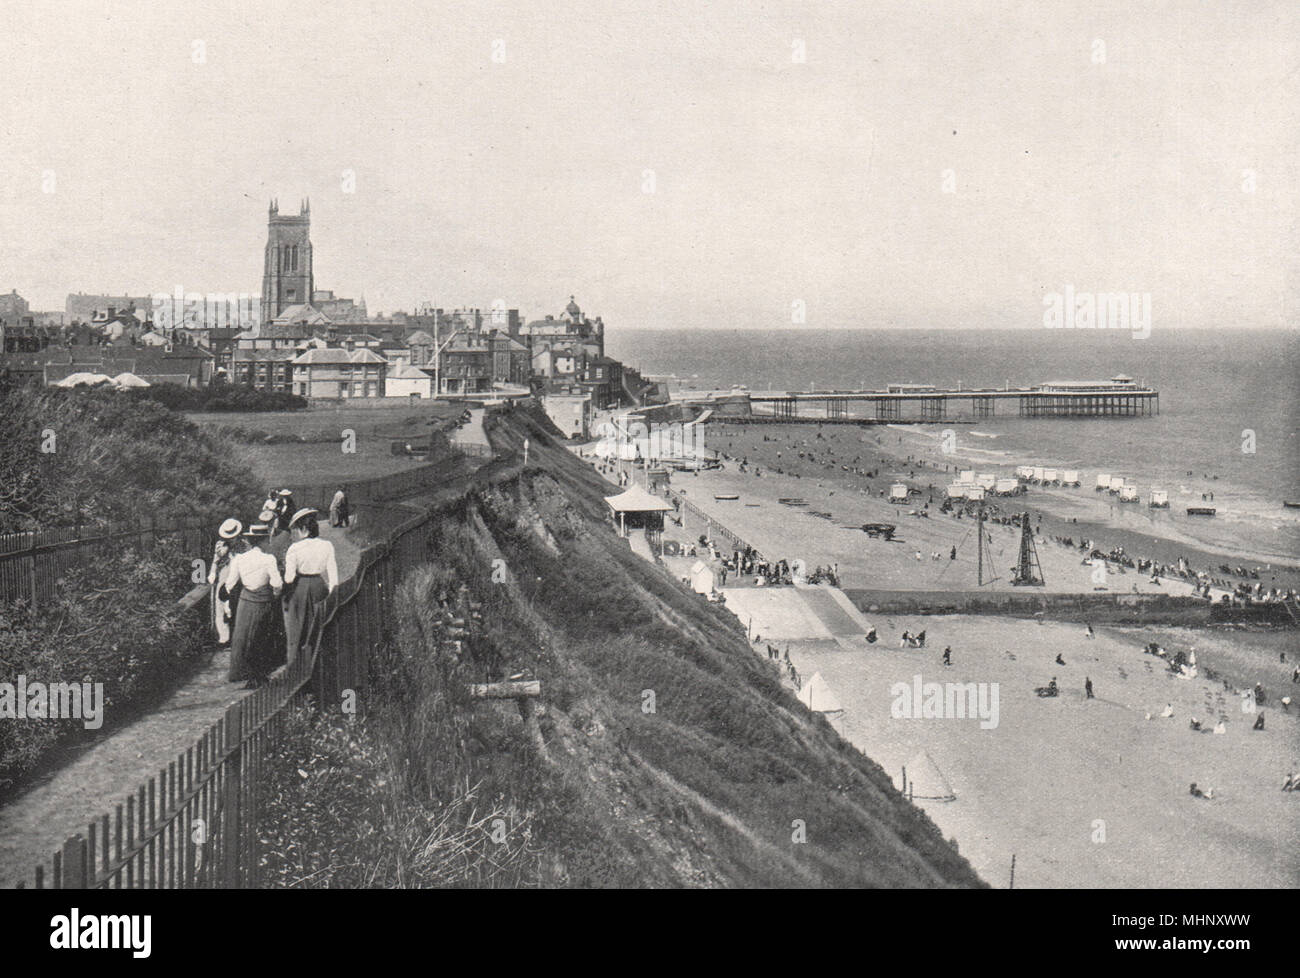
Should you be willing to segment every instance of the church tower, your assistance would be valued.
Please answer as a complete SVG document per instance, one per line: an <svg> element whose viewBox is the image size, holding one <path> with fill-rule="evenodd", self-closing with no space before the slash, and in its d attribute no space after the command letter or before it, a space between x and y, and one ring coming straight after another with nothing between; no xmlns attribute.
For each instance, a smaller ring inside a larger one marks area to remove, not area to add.
<svg viewBox="0 0 1300 978"><path fill-rule="evenodd" d="M314 286L312 263L312 248L309 237L310 223L310 201L302 201L299 215L279 215L278 201L271 200L268 216L268 238L265 252L262 297L262 316L268 321L277 317L288 307L312 302Z"/></svg>

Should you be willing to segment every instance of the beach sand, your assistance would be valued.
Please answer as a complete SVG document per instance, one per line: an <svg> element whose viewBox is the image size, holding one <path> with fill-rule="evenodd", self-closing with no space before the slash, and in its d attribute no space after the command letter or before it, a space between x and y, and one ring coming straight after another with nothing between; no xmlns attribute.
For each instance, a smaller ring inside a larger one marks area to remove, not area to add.
<svg viewBox="0 0 1300 978"><path fill-rule="evenodd" d="M1286 774L1300 767L1298 718L1266 706L1266 731L1252 731L1253 715L1242 714L1240 699L1220 682L1172 677L1163 660L1143 654L1140 638L1100 628L1092 641L1078 626L982 616L872 617L881 639L875 646L832 626L806 627L810 609L792 611L807 588L742 588L726 590L727 605L762 636L756 655L771 641L788 654L804 683L818 672L845 710L827 717L841 734L902 784L902 768L922 750L929 752L956 794L955 802L916 800L991 886L1008 886L1012 854L1016 855L1016 887L1294 887L1300 884L1300 796L1279 791ZM979 719L904 719L891 716L894 683L911 685L916 674L925 682L998 684L997 727L983 730ZM899 649L898 637L904 629L927 631L927 649ZM1188 728L1193 715L1212 726L1225 715L1226 734L1197 733ZM1033 691L1056 676L1061 696L1042 700ZM1190 796L1190 783L1214 789L1212 801ZM1084 676L1091 678L1097 699L1084 699ZM953 648L953 666L940 663L945 645ZM1158 716L1168 703L1175 710L1172 719L1144 719Z"/></svg>
<svg viewBox="0 0 1300 978"><path fill-rule="evenodd" d="M1006 887L1015 855L1017 887L1300 887L1300 796L1279 791L1288 772L1300 770L1300 707L1281 713L1276 698L1300 689L1290 683L1295 632L1098 627L1092 640L1081 625L993 616L863 615L834 587L737 587L734 576L723 589L727 607L758 637L756 656L772 644L788 654L803 683L818 672L844 710L827 716L837 730L902 784L902 768L921 750L929 752L958 796L951 802L916 800L992 886ZM802 479L775 473L774 430L755 427L746 433L752 472L741 474L736 465L696 475L673 473L672 488L772 559L803 559L808 569L837 563L842 587L966 590L977 588L973 521L937 514L922 520L876 496L855 491L865 480L842 472L840 463L873 468L886 460L866 446L830 466L804 462ZM911 685L916 674L925 682L998 684L998 726L983 730L978 719L902 719L891 716L894 683ZM1045 537L1037 545L1049 592L1093 592L1092 568L1081 565L1082 555ZM1178 580L1150 586L1147 575L1111 565L1110 591L1187 594L1191 586ZM1010 589L1008 570L1017 555L1018 530L990 523L999 581L984 589ZM1187 679L1170 675L1165 660L1142 652L1148 641L1197 654L1199 677ZM1256 732L1236 690L1259 681L1269 690L1265 731ZM900 529L893 544L843 526L888 521ZM707 528L688 516L685 527L667 525L664 538L695 541ZM927 631L927 649L899 649L902 630ZM680 579L696 558L670 557L663 562ZM1225 735L1189 730L1192 715L1210 729L1225 716ZM1033 690L1056 677L1062 696L1042 699ZM821 459L825 446L806 425L799 430ZM765 446L773 455L757 478L751 465ZM1214 789L1212 801L1190 796L1190 783ZM776 501L789 495L805 498L808 507L791 508ZM1084 698L1084 676L1092 679L1096 699ZM944 646L953 647L953 666L941 665ZM862 637L871 625L879 632L874 646ZM721 439L710 447L744 455ZM713 493L737 493L735 501L715 501ZM872 491L892 482L882 471ZM1170 703L1172 719L1145 719L1158 716ZM831 512L829 522L806 510Z"/></svg>

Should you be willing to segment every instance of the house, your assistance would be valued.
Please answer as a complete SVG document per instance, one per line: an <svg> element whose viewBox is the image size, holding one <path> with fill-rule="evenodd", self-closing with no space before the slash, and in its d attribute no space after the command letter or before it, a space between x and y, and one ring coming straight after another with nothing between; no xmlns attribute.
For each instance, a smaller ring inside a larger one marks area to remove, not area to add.
<svg viewBox="0 0 1300 978"><path fill-rule="evenodd" d="M527 386L530 376L531 359L527 346L498 330L492 330L489 334L489 344L492 350L492 378L494 383Z"/></svg>
<svg viewBox="0 0 1300 978"><path fill-rule="evenodd" d="M426 370L406 364L391 365L387 373L385 383L385 396L427 399L433 397L433 376Z"/></svg>
<svg viewBox="0 0 1300 978"><path fill-rule="evenodd" d="M541 404L549 419L564 436L584 440L589 439L592 414L591 397L590 393L574 388L557 390L545 393L541 398Z"/></svg>
<svg viewBox="0 0 1300 978"><path fill-rule="evenodd" d="M382 339L374 350L392 365L411 366L411 352L408 346L402 341L393 339Z"/></svg>
<svg viewBox="0 0 1300 978"><path fill-rule="evenodd" d="M492 350L483 337L471 334L457 336L445 346L439 358L439 394L457 394L490 393L492 389L492 375L493 359Z"/></svg>
<svg viewBox="0 0 1300 978"><path fill-rule="evenodd" d="M14 290L7 294L0 294L0 324L16 324L30 314L29 303Z"/></svg>
<svg viewBox="0 0 1300 978"><path fill-rule="evenodd" d="M578 381L583 388L589 390L592 395L594 405L598 410L621 406L623 398L623 366L620 361L606 356L583 357L577 367Z"/></svg>
<svg viewBox="0 0 1300 978"><path fill-rule="evenodd" d="M328 325L331 321L325 314L310 304L296 304L287 307L277 316L270 321L271 326L309 326Z"/></svg>
<svg viewBox="0 0 1300 978"><path fill-rule="evenodd" d="M293 393L310 398L372 398L384 396L388 363L372 350L363 349L347 350L331 348L327 349L310 349L298 355L293 361Z"/></svg>
<svg viewBox="0 0 1300 978"><path fill-rule="evenodd" d="M278 349L302 350L313 337L312 331L304 325L268 325L238 333L236 348L245 350Z"/></svg>
<svg viewBox="0 0 1300 978"><path fill-rule="evenodd" d="M410 363L414 366L424 366L433 363L433 354L436 344L431 334L421 329L417 329L405 335L405 343L409 351Z"/></svg>
<svg viewBox="0 0 1300 978"><path fill-rule="evenodd" d="M236 349L232 351L228 375L229 382L255 388L260 390L292 393L293 362L299 354L292 349Z"/></svg>

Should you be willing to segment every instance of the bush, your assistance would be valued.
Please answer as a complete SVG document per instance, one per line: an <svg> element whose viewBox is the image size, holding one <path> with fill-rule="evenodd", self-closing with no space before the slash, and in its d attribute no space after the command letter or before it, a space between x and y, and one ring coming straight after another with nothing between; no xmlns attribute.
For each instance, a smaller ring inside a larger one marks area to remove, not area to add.
<svg viewBox="0 0 1300 978"><path fill-rule="evenodd" d="M137 709L152 696L168 692L198 654L211 648L209 633L197 611L186 611L177 603L178 568L188 571L191 555L169 540L146 551L123 549L80 565L57 582L55 600L34 611L24 600L0 605L0 681L14 683L20 674L30 683L103 683L104 728ZM0 722L0 796L40 763L50 750L90 734L78 720L8 719Z"/></svg>
<svg viewBox="0 0 1300 978"><path fill-rule="evenodd" d="M111 391L22 388L0 393L0 414L8 427L8 435L0 441L0 533L143 519L186 520L211 514L239 511L247 505L248 487L255 484L251 472L235 458L231 447L161 404Z"/></svg>
<svg viewBox="0 0 1300 978"><path fill-rule="evenodd" d="M244 385L216 384L206 388L189 388L171 384L156 384L146 388L134 388L125 392L131 400L157 402L175 411L198 412L268 412L305 409L309 404L305 398L285 392L263 390Z"/></svg>

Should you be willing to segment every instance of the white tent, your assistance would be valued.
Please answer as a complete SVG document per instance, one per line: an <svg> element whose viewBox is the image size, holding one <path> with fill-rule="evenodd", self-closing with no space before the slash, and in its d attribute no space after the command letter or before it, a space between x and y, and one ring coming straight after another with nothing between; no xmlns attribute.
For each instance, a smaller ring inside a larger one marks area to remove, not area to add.
<svg viewBox="0 0 1300 978"><path fill-rule="evenodd" d="M800 689L798 695L799 700L813 712L828 713L842 712L844 708L829 686L818 671Z"/></svg>
<svg viewBox="0 0 1300 978"><path fill-rule="evenodd" d="M929 800L952 801L957 798L951 786L927 751L922 750L906 765L907 779L907 792L910 798Z"/></svg>
<svg viewBox="0 0 1300 978"><path fill-rule="evenodd" d="M67 388L83 385L95 385L101 383L112 383L112 378L102 373L84 372L75 372L52 385Z"/></svg>
<svg viewBox="0 0 1300 978"><path fill-rule="evenodd" d="M120 387L142 388L151 386L148 382L130 372L123 372L111 379L114 385Z"/></svg>
<svg viewBox="0 0 1300 978"><path fill-rule="evenodd" d="M708 596L715 588L716 582L714 570L704 561L696 561L690 572L691 588L697 592Z"/></svg>

